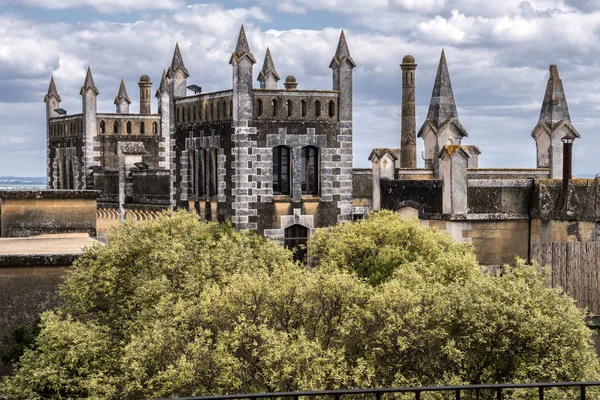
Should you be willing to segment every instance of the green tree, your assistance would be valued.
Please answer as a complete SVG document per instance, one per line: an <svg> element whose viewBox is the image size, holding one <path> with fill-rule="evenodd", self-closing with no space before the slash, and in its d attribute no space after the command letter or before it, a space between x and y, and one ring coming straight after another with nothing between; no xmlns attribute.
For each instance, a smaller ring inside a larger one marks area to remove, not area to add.
<svg viewBox="0 0 600 400"><path fill-rule="evenodd" d="M322 264L310 270L293 262L288 251L254 234L236 232L228 225L199 223L192 214L177 213L137 227L128 225L113 234L108 245L91 248L74 266L61 289L64 306L43 316L36 348L26 351L15 374L0 385L0 398L68 398L137 399L212 394L384 386L598 379L598 364L584 320L585 313L575 307L573 300L559 291L544 288L544 277L522 263L496 278L480 274L467 247L446 242L447 237L425 230L417 232L437 239L414 239L437 247L439 238L464 253L464 263L440 263L448 271L436 272L425 256L405 256L377 286L351 268L338 267L321 257ZM329 231L344 237L344 229L363 235L357 226L366 227L364 236L376 231L368 225L385 218L390 230L400 233L406 224L417 230L415 223L401 220L393 213L359 224L346 224ZM454 278L448 270L460 271Z"/></svg>
<svg viewBox="0 0 600 400"><path fill-rule="evenodd" d="M381 211L372 214L366 219L350 224L339 224L331 228L318 230L309 242L309 251L319 267L327 269L345 270L356 273L360 278L365 278L372 284L378 284L389 279L395 274L417 273L421 277L430 281L455 282L467 280L478 273L478 265L470 244L456 242L448 234L423 227L416 219L399 219L396 213L389 211Z"/></svg>

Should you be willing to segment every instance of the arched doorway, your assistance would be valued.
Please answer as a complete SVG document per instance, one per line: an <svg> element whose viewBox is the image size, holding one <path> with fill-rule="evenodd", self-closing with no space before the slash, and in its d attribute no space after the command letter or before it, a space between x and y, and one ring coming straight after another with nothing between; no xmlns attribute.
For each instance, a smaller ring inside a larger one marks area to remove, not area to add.
<svg viewBox="0 0 600 400"><path fill-rule="evenodd" d="M307 249L306 248L309 232L308 228L298 224L295 224L285 229L284 234L284 246L288 249L294 251L294 260L302 262L306 262Z"/></svg>

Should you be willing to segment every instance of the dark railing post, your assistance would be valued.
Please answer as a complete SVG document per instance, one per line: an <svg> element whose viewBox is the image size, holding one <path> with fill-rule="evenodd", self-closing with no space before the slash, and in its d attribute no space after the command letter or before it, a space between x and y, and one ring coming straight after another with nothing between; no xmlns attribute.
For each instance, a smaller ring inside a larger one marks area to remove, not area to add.
<svg viewBox="0 0 600 400"><path fill-rule="evenodd" d="M544 387L540 387L538 388L539 396L539 400L544 400Z"/></svg>
<svg viewBox="0 0 600 400"><path fill-rule="evenodd" d="M419 391L415 391L415 400L420 400L420 398L421 392Z"/></svg>
<svg viewBox="0 0 600 400"><path fill-rule="evenodd" d="M379 392L375 392L376 398L376 400L381 400L381 393Z"/></svg>
<svg viewBox="0 0 600 400"><path fill-rule="evenodd" d="M461 390L459 389L458 388L455 392L455 400L461 400Z"/></svg>
<svg viewBox="0 0 600 400"><path fill-rule="evenodd" d="M497 400L502 400L502 388L497 388L496 393Z"/></svg>
<svg viewBox="0 0 600 400"><path fill-rule="evenodd" d="M586 398L586 387L583 385L581 385L580 388L580 398L581 400L585 400Z"/></svg>

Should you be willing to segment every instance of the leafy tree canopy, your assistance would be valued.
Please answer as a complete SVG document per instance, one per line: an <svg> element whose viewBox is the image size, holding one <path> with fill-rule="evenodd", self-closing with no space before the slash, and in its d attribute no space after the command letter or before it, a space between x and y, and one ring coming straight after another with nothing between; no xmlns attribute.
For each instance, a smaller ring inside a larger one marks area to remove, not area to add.
<svg viewBox="0 0 600 400"><path fill-rule="evenodd" d="M589 380L598 378L598 363L582 313L568 296L544 286L544 277L521 263L497 278L480 274L469 248L453 243L444 235L419 228L414 221L401 220L393 213L376 214L360 224L346 224L316 234L319 262L312 270L294 263L289 252L255 234L235 232L230 226L198 222L193 214L176 213L139 226L126 225L111 235L108 245L90 248L74 265L61 288L63 307L43 315L35 349L26 351L15 374L0 384L0 397L36 399L47 398L138 399L227 393L442 384ZM350 239L357 234L375 243L375 250L357 245L338 257L330 248ZM399 237L387 240L377 226ZM383 260L385 273L377 272L376 260ZM354 252L364 254L365 263Z"/></svg>

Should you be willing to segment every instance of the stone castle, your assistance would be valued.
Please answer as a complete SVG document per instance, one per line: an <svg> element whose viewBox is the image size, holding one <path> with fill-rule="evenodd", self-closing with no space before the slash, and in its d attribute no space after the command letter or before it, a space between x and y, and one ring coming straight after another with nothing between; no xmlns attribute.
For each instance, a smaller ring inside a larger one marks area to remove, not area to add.
<svg viewBox="0 0 600 400"><path fill-rule="evenodd" d="M145 75L139 79L140 113L129 113L130 101L123 80L116 96L114 113L98 113L96 103L99 92L89 68L81 90L82 114L65 115L53 77L45 97L47 120L47 176L49 189L98 190L98 220L118 222L122 218L151 218L158 210L183 208L196 211L203 220L230 221L236 228L253 230L293 248L305 242L315 229L365 217L371 210L390 209L419 218L422 224L448 231L457 239L472 242L482 264L513 263L515 255L529 259L532 242L599 241L600 231L600 180L571 180L572 142L580 136L570 120L566 98L556 66L550 66L550 74L539 120L531 133L537 148L537 166L529 169L478 168L479 147L461 144L468 133L458 116L445 55L442 51L427 117L417 133L415 115L415 58L407 55L402 61L401 148L376 148L370 153L371 169L352 168L352 80L355 64L343 31L329 67L333 70L331 90L300 90L294 76L288 76L280 89L280 78L269 49L258 77L260 88L253 87L255 58L242 27L229 63L232 69L233 88L205 94L197 85L187 85L189 74L178 46L156 92L158 111L151 113L151 80ZM425 168L417 168L416 138L424 140Z"/></svg>

